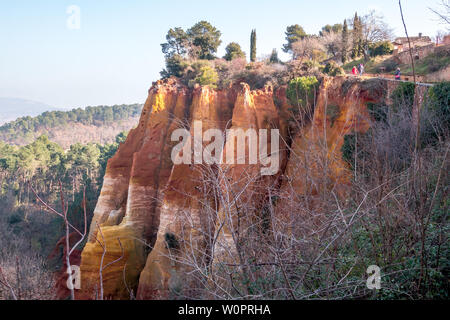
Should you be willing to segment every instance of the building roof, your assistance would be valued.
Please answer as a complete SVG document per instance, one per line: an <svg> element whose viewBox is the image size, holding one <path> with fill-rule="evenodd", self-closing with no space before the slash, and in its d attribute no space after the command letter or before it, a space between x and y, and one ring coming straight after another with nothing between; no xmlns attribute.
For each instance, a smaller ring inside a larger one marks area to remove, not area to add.
<svg viewBox="0 0 450 320"><path fill-rule="evenodd" d="M413 42L432 42L431 38L428 36L424 36L418 37L420 36L417 36L413 37L409 37L410 41ZM409 42L407 37L398 37L400 38L396 38L393 43L396 44L401 44Z"/></svg>

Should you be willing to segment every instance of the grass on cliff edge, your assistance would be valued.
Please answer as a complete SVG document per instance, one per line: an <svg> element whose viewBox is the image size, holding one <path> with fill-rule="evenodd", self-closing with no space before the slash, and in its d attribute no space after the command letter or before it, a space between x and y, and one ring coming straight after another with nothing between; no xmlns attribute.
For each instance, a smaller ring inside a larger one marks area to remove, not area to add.
<svg viewBox="0 0 450 320"><path fill-rule="evenodd" d="M439 71L449 66L450 64L450 55L444 55L436 53L433 53L420 60L416 61L415 70L418 75L424 75ZM412 75L412 67L409 63L405 65L399 65L404 74Z"/></svg>
<svg viewBox="0 0 450 320"><path fill-rule="evenodd" d="M380 73L380 68L385 67L386 71L383 73L394 74L396 68L400 67L403 75L412 75L412 68L411 64L401 64L399 65L394 62L391 55L387 55L383 56L379 56L372 58L368 61L364 62L364 58L352 61L342 66L347 73L352 71L353 66L357 66L361 63L364 64L366 73ZM442 70L450 65L450 55L439 53L433 53L420 60L415 60L415 70L417 75L425 75Z"/></svg>
<svg viewBox="0 0 450 320"><path fill-rule="evenodd" d="M387 55L385 56L378 56L370 59L370 60L366 62L365 63L364 58L357 59L347 63L342 66L344 70L349 74L354 66L358 67L361 63L364 65L366 74L367 73L377 73L380 66L384 61L391 57L391 55Z"/></svg>

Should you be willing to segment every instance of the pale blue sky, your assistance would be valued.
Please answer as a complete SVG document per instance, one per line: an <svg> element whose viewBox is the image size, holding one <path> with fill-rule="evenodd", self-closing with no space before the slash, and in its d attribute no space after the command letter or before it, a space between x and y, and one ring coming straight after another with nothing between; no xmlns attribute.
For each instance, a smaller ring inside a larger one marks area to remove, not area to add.
<svg viewBox="0 0 450 320"><path fill-rule="evenodd" d="M384 14L385 19L398 35L403 35L397 0L229 0L225 1L181 0L160 1L150 0L69 0L16 0L12 1L0 0L0 97L15 97L43 102L52 106L65 108L92 105L108 105L126 103L144 102L151 83L157 79L164 63L160 45L164 41L167 30L172 27L188 28L200 20L207 20L221 31L223 42L218 54L222 56L226 44L237 40L248 54L251 29L257 29L257 40L258 56L269 54L273 47L279 50L284 42L284 32L287 25L301 24L308 33L317 33L323 25L337 23L354 15L355 10L361 15L373 8ZM438 0L403 0L406 20L410 33L414 35L420 32L432 36L444 28L427 8L437 6ZM68 16L66 10L69 5L78 5L81 10L81 30L69 30L66 25Z"/></svg>

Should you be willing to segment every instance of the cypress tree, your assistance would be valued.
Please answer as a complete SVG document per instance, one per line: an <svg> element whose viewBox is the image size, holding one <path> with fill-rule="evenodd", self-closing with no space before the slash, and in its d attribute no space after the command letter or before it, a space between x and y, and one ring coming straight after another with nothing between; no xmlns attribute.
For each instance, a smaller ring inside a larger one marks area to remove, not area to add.
<svg viewBox="0 0 450 320"><path fill-rule="evenodd" d="M254 28L251 33L251 41L250 56L250 60L251 62L255 62L256 60L256 31Z"/></svg>
<svg viewBox="0 0 450 320"><path fill-rule="evenodd" d="M347 22L345 19L344 22L342 32L342 61L344 64L347 60L348 52L348 27Z"/></svg>
<svg viewBox="0 0 450 320"><path fill-rule="evenodd" d="M362 27L360 19L357 14L356 12L353 21L353 33L352 31L353 37L353 42L352 55L351 55L353 59L361 55L362 50L361 46L362 36L362 31L361 29Z"/></svg>
<svg viewBox="0 0 450 320"><path fill-rule="evenodd" d="M272 51L271 55L269 59L269 62L272 63L279 63L280 61L278 57L278 53L276 49L274 48Z"/></svg>

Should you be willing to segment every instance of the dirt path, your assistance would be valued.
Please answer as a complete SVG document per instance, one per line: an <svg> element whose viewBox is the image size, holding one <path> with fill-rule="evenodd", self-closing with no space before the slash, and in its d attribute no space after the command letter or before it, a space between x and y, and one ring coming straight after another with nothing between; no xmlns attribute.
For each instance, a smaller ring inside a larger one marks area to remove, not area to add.
<svg viewBox="0 0 450 320"><path fill-rule="evenodd" d="M395 80L395 76L391 74L378 74L364 73L362 77L358 75L354 76L353 74L348 74L346 75L357 77L364 79L374 78L385 79L393 81L398 81L400 80ZM426 86L433 86L433 84L425 82L424 81L424 77L422 76L416 76L416 80L417 84L423 85ZM413 82L413 76L401 76L401 82Z"/></svg>

